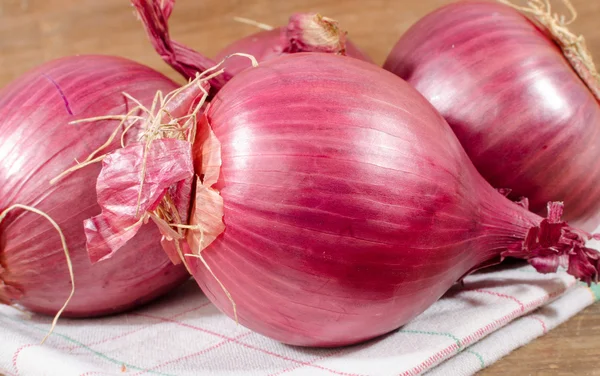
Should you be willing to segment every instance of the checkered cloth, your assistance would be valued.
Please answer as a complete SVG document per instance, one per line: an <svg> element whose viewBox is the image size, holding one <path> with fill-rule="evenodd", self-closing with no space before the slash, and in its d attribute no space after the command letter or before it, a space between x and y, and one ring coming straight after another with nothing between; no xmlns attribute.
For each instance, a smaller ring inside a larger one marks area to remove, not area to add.
<svg viewBox="0 0 600 376"><path fill-rule="evenodd" d="M456 285L437 303L403 328L378 339L356 346L332 349L310 349L287 346L252 332L220 313L206 298L192 281L170 296L137 311L117 316L92 320L60 320L56 330L43 347L38 344L49 328L50 318L35 315L31 317L10 307L0 307L0 374L13 375L107 376L130 375L249 375L415 375L428 372L432 375L468 375L488 366L514 349L545 333L600 298L600 289L579 284L567 274L540 275L528 266L513 266L494 269L469 276L463 286Z"/></svg>

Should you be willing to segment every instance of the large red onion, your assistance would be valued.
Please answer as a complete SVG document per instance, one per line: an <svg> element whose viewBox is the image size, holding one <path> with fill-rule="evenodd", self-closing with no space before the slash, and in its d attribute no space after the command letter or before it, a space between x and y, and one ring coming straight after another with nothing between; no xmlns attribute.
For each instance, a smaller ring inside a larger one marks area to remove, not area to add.
<svg viewBox="0 0 600 376"><path fill-rule="evenodd" d="M51 186L49 181L75 164L75 160L81 161L106 141L117 126L118 121L103 121L81 124L68 124L72 121L97 116L124 114L136 105L121 94L126 92L149 106L157 90L168 92L178 88L175 83L151 69L125 59L103 56L80 56L53 61L29 72L0 92L0 213L15 203L32 206L46 213L59 224L66 237L75 274L75 294L64 312L64 316L93 316L117 312L143 303L168 291L189 277L184 267L172 265L160 246L161 237L153 223L143 226L135 237L112 257L92 266L86 251L83 221L100 213L95 189L100 163L78 170ZM19 304L33 311L54 315L65 302L71 289L71 282L59 235L51 223L39 215L16 208L0 223L0 303Z"/></svg>
<svg viewBox="0 0 600 376"><path fill-rule="evenodd" d="M190 269L209 299L230 316L235 317L234 300L239 322L255 331L291 345L334 346L359 342L396 329L429 307L458 280L475 269L496 263L506 256L525 258L541 272L555 271L560 264L567 266L570 273L588 282L598 278L598 253L582 246L587 236L560 222L561 204L552 204L548 221L503 197L479 175L447 123L421 95L402 80L372 64L336 55L299 53L273 59L238 74L214 97L198 130L199 139L208 140L196 145L197 166L221 166L214 186L222 197L224 232L201 252L206 265L198 258L188 258ZM209 204L197 198L192 224L205 231L190 231L188 238L192 251L205 240L206 223L215 201Z"/></svg>
<svg viewBox="0 0 600 376"><path fill-rule="evenodd" d="M259 32L239 40L226 47L218 53L215 60L210 59L184 45L172 40L169 35L168 20L172 12L175 0L131 0L132 5L136 8L140 18L155 49L166 62L187 79L193 79L199 71L201 73L211 68L227 56L236 53L243 53L250 54L260 62L285 54L304 52L319 52L351 56L366 61L372 60L353 44L346 40L346 32L340 29L336 21L317 14L296 14L291 16L287 26ZM218 91L230 78L248 67L247 61L243 59L231 59L224 63L225 73L215 78L210 81L214 91Z"/></svg>
<svg viewBox="0 0 600 376"><path fill-rule="evenodd" d="M509 6L491 2L459 2L442 8L423 18L402 36L388 57L384 68L405 79L427 98L447 120L480 173L495 187L512 189L511 198L528 197L532 211L543 213L547 201L565 201L565 220L590 232L600 223L600 169L594 167L600 158L600 107L596 96L599 88L589 56L575 36L565 33L565 28L542 7L530 10L551 27L561 26L556 37L565 49L567 55L585 81L580 78L549 32ZM574 38L578 42L572 45L568 40Z"/></svg>

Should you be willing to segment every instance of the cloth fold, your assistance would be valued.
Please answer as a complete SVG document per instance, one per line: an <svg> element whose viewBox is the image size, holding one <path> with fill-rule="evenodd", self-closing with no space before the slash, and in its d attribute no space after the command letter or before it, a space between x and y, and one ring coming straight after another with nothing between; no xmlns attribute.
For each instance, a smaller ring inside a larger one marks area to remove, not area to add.
<svg viewBox="0 0 600 376"><path fill-rule="evenodd" d="M152 375L170 376L189 375L271 375L306 375L385 376L429 374L434 375L470 375L491 364L514 349L545 333L597 300L600 296L599 287L589 288L563 272L545 275L537 274L531 266L518 264L493 268L468 276L462 285L456 285L440 300L424 313L402 328L382 337L357 346L332 349L307 349L283 345L246 329L220 313L199 290L193 281L168 297L138 310L117 316L90 320L75 320L61 319L54 333L42 347L39 342L49 328L50 318L35 315L29 316L10 307L0 307L0 374L11 375L87 376Z"/></svg>

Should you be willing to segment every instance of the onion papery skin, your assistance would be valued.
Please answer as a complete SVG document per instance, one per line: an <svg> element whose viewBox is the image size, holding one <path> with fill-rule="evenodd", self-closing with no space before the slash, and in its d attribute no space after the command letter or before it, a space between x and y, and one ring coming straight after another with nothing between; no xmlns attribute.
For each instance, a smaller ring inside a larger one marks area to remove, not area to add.
<svg viewBox="0 0 600 376"><path fill-rule="evenodd" d="M238 40L227 46L216 55L215 61L220 61L232 54L237 53L245 53L254 56L258 62L263 62L285 54L284 50L289 43L285 36L285 27L280 27L272 30L267 30L258 32ZM241 58L231 58L226 61L224 65L228 73L233 76L244 70L249 68L248 60ZM345 55L365 61L372 62L371 58L350 41L346 41L346 48Z"/></svg>
<svg viewBox="0 0 600 376"><path fill-rule="evenodd" d="M79 124L68 124L75 120L107 115L122 115L136 106L122 95L124 91L149 107L157 90L168 92L179 86L154 70L131 61L110 56L78 56L51 61L25 74L0 92L0 212L15 203L32 206L45 212L57 222L66 236L75 275L75 294L63 315L67 317L85 317L116 313L141 304L167 292L190 277L183 266L172 264L160 246L161 237L154 223L145 224L137 235L111 258L92 265L86 251L83 221L100 213L95 189L101 163L97 163L78 170L54 185L49 184L50 180L85 158L106 141L120 122L113 120ZM33 213L17 210L10 212L0 226L0 302L18 304L38 313L54 315L65 302L71 289L71 283L59 235L47 220Z"/></svg>
<svg viewBox="0 0 600 376"><path fill-rule="evenodd" d="M401 79L375 65L351 58L324 54L302 53L275 58L237 75L216 95L205 114L222 146L221 178L215 186L223 198L225 231L201 254L236 303L238 322L255 331L290 345L329 347L357 343L397 329L431 305L460 278L474 268L499 259L500 252L510 244L523 239L529 227L538 224L541 218L503 197L478 174L446 122L420 94ZM199 260L190 257L189 264L194 277L211 301L233 318L233 306L219 284Z"/></svg>
<svg viewBox="0 0 600 376"><path fill-rule="evenodd" d="M505 5L491 2L459 2L439 9L420 20L399 39L383 67L406 80L428 99L447 120L480 173L495 187L512 189L511 198L528 197L532 211L543 214L547 201L565 201L565 219L572 225L591 232L600 224L600 170L594 167L600 157L600 107L596 98L576 73L548 34L519 12Z"/></svg>

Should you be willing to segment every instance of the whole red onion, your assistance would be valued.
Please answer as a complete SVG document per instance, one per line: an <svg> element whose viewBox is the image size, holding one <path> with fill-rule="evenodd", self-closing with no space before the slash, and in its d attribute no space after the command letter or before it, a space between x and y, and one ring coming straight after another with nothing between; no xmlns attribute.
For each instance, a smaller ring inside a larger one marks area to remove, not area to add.
<svg viewBox="0 0 600 376"><path fill-rule="evenodd" d="M197 73L201 73L211 68L226 57L235 53L243 53L250 54L260 62L285 54L304 52L319 52L346 55L370 62L370 58L350 42L346 40L346 32L340 29L336 21L318 14L296 14L291 16L287 26L259 32L239 40L226 47L218 53L215 61L171 39L169 35L168 20L172 12L175 0L131 0L132 4L136 9L140 18L155 49L167 63L187 79L193 79ZM218 91L232 77L248 67L247 61L243 59L230 59L224 63L225 72L210 81L213 91Z"/></svg>
<svg viewBox="0 0 600 376"><path fill-rule="evenodd" d="M125 91L149 107L157 90L167 92L176 89L177 85L159 73L131 61L109 56L79 56L52 61L31 71L0 91L0 213L14 204L28 205L43 211L56 221L64 233L70 250L75 278L75 294L64 312L64 316L93 316L118 312L143 303L168 291L188 278L184 266L173 266L160 246L160 233L153 224L144 225L139 233L112 257L92 266L85 248L84 220L100 213L95 190L100 164L94 164L73 173L51 186L49 181L74 165L76 160L81 161L106 141L120 121L109 120L80 124L68 124L74 120L107 115L123 115L136 105L121 94ZM59 236L55 228L42 216L15 208L0 224L0 303L21 305L32 311L54 315L65 302L71 289L71 281Z"/></svg>
<svg viewBox="0 0 600 376"><path fill-rule="evenodd" d="M511 198L528 197L532 211L543 213L547 201L565 201L565 219L574 225L591 232L600 222L600 169L594 167L600 158L600 106L594 93L598 93L598 77L580 39L566 31L565 22L553 17L541 2L532 2L530 11L552 29L552 34L507 5L490 2L459 2L439 9L420 20L399 39L383 67L406 80L428 99L447 120L480 173L495 187L512 189ZM565 48L566 58L556 42Z"/></svg>
<svg viewBox="0 0 600 376"><path fill-rule="evenodd" d="M235 53L244 53L252 55L260 62L265 61L286 54L302 52L319 52L345 55L369 62L373 61L350 41L346 41L346 34L339 27L337 22L317 14L298 13L291 16L287 26L258 32L235 42L226 47L217 54L215 60L219 61ZM233 76L243 70L248 68L248 63L243 59L231 59L225 62L226 72Z"/></svg>
<svg viewBox="0 0 600 376"><path fill-rule="evenodd" d="M224 231L194 258L188 258L190 269L207 296L223 311L251 329L288 344L315 346L340 346L366 340L398 328L430 306L457 281L474 270L500 262L504 256L525 258L541 272L555 271L560 264L568 266L570 273L588 282L598 279L598 253L583 246L587 236L560 222L561 204L551 204L549 219L544 219L503 197L479 175L447 123L419 93L402 80L372 64L350 58L326 54L299 53L270 60L238 74L214 97L198 130L199 139L208 140L196 145L197 166L212 166L210 177L222 199ZM221 221L214 203L197 198L191 225L200 228L187 234L192 251L206 246L207 220Z"/></svg>

